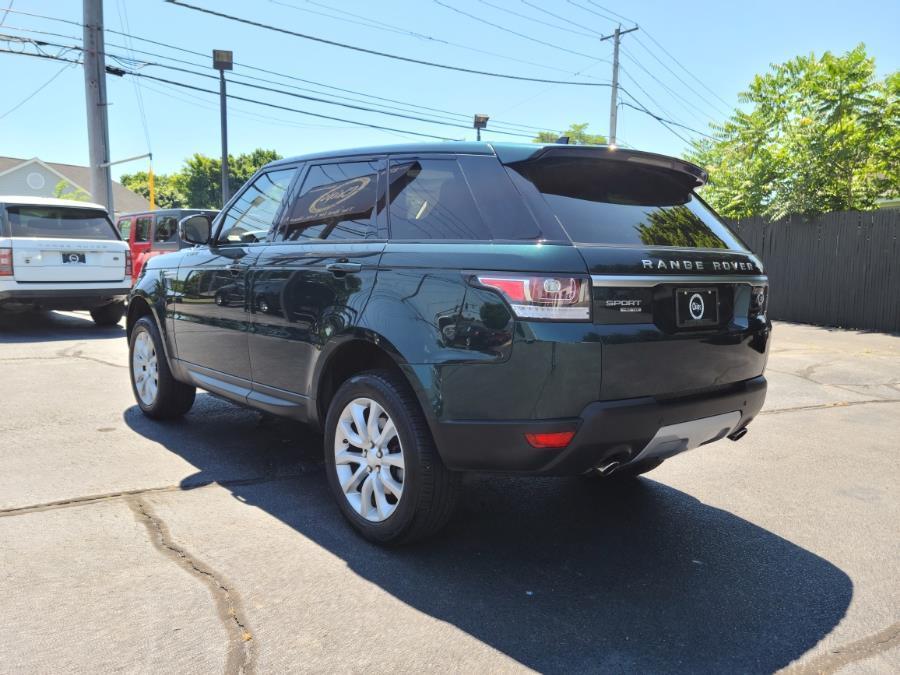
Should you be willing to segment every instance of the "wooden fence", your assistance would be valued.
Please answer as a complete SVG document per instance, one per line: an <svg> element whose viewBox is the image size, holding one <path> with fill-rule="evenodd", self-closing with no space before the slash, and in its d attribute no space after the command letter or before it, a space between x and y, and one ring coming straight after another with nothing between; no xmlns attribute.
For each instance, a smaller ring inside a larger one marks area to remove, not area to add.
<svg viewBox="0 0 900 675"><path fill-rule="evenodd" d="M835 212L808 219L795 216L772 222L757 217L730 222L732 227L744 241L762 260L770 280L770 296L769 313L771 318L805 323L892 332L900 332L900 210L886 209L872 212Z"/></svg>

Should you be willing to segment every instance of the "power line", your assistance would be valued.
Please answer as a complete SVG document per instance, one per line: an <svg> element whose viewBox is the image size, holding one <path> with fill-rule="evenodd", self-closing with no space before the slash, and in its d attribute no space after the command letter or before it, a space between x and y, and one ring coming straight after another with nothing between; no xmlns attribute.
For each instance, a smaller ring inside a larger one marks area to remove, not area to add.
<svg viewBox="0 0 900 675"><path fill-rule="evenodd" d="M590 9L572 0L567 0L568 4L572 5L584 11L594 15L598 16L615 24L621 23L618 20L613 18L609 16L596 11ZM625 20L629 23L637 25L636 22L629 20Z"/></svg>
<svg viewBox="0 0 900 675"><path fill-rule="evenodd" d="M427 34L407 29L356 13L323 4L314 0L305 0L306 3L323 8L334 13L350 17L350 19L303 7L284 0L269 0L270 3L295 10L367 27L407 36L426 41L466 50L473 52L562 73L571 74L569 70L522 59L450 41Z"/></svg>
<svg viewBox="0 0 900 675"><path fill-rule="evenodd" d="M645 45L639 36L635 36L636 42L669 72L683 85L713 109L720 114L727 116L727 112L721 110L718 105L712 102L694 88L666 64L655 52Z"/></svg>
<svg viewBox="0 0 900 675"><path fill-rule="evenodd" d="M610 9L598 4L592 0L586 0L589 4L593 6L603 10L629 23L636 24L637 22L629 18L617 13ZM616 21L608 17L604 17L610 19L608 20Z"/></svg>
<svg viewBox="0 0 900 675"><path fill-rule="evenodd" d="M650 111L644 106L629 92L623 88L622 90L631 98L636 102L637 106L622 100L621 104L644 113L652 117L663 124L676 126L707 138L715 138L706 133L670 119L666 119ZM681 136L676 134L686 142L691 142Z"/></svg>
<svg viewBox="0 0 900 675"><path fill-rule="evenodd" d="M352 93L371 99L396 103L404 107L399 108L377 104L385 108L407 112L406 108L410 108L434 112L454 122L467 121L472 117L468 114L449 111L409 103L325 84L236 62L234 64L240 67L273 74L281 78L308 83L331 90ZM492 131L512 131L529 130L524 135L530 136L535 131L543 130L545 128L500 120L493 120ZM204 69L206 65L150 51L133 48L112 43L106 43L110 46L126 49L130 51ZM255 76L254 80L319 94L336 96L337 98L359 103L368 103L359 99L324 92ZM106 28L109 32L158 45L189 54L206 57L208 55L172 45ZM73 36L47 31L8 26L10 28L24 32L65 38L73 40L80 39ZM233 73L232 77L247 78L251 77L240 73Z"/></svg>
<svg viewBox="0 0 900 675"><path fill-rule="evenodd" d="M193 5L177 0L165 0L177 6L257 27L320 43L400 61L459 72L511 80L536 82L552 84L563 84L571 86L598 87L609 87L609 83L602 83L555 80L491 72L417 59L340 42L303 33L202 7Z"/></svg>
<svg viewBox="0 0 900 675"><path fill-rule="evenodd" d="M652 33L642 26L642 30L653 43L667 56L673 61L686 73L729 109L733 106L723 99L712 89L703 82L700 78L695 75L653 37ZM593 0L585 0L589 4L612 14L619 18L631 23L637 23L635 21L615 12L608 8L601 5ZM679 78L679 80L699 96L701 95L693 89ZM607 19L614 21L611 17L594 12L594 13ZM674 76L676 74L667 67ZM650 51L643 43L642 46ZM586 8L581 7L587 11L591 11ZM570 4L576 4L571 1Z"/></svg>
<svg viewBox="0 0 900 675"><path fill-rule="evenodd" d="M247 87L302 99L323 104L332 105L367 112L445 126L469 130L469 126L432 119L420 116L381 110L372 107L340 102L318 97L297 93L263 85L244 82L232 79L232 83ZM105 56L124 64L131 68L151 66L159 67L208 79L219 80L215 75L166 64L150 62L137 62L137 60L124 58L117 54L106 51ZM491 130L496 134L521 137L525 136L529 137L533 134L528 134L498 130ZM61 47L70 47L58 43L46 42L42 44ZM81 50L73 46L69 48Z"/></svg>
<svg viewBox="0 0 900 675"><path fill-rule="evenodd" d="M628 51L623 50L623 54L633 63L636 65L664 89L674 98L681 102L682 106L686 109L691 109L695 112L705 116L710 119L714 118L701 108L683 96L677 91L664 82L643 65L643 63Z"/></svg>
<svg viewBox="0 0 900 675"><path fill-rule="evenodd" d="M0 116L2 120L26 103L48 86L60 75L68 68L72 67L70 63L65 63L56 73L25 98L11 108L10 108Z"/></svg>
<svg viewBox="0 0 900 675"><path fill-rule="evenodd" d="M231 79L231 83L251 88L280 94L327 105L331 105L405 119L469 130L470 126L451 123L419 116L381 110L371 107L339 102L313 96L283 90L258 84L254 84ZM144 65L159 67L209 79L219 80L219 78L210 74L197 72L184 68L164 64L148 62ZM494 130L493 133L522 137L529 134ZM114 54L107 53L113 58L119 58Z"/></svg>
<svg viewBox="0 0 900 675"><path fill-rule="evenodd" d="M138 79L132 79L133 86L138 107L147 148L147 152L152 156L152 147L149 130L140 83ZM127 10L122 0L118 0L116 7L120 22L124 30L130 32L130 28L127 17ZM132 56L134 56L130 39L126 38L126 43Z"/></svg>
<svg viewBox="0 0 900 675"><path fill-rule="evenodd" d="M650 40L662 51L670 58L683 70L702 86L711 94L720 101L727 107L731 108L731 105L723 99L714 91L688 69L656 40L651 33L645 31L645 33Z"/></svg>
<svg viewBox="0 0 900 675"><path fill-rule="evenodd" d="M595 35L552 23L523 14L495 4L486 0L478 0L483 4L499 11L548 27L593 39ZM552 16L552 14L538 7L526 2L529 5Z"/></svg>
<svg viewBox="0 0 900 675"><path fill-rule="evenodd" d="M570 20L543 8L527 0L521 0L522 3L538 11L560 20L566 23L572 23ZM602 36L602 33L589 28L585 26L582 27L591 32L592 33L591 37Z"/></svg>
<svg viewBox="0 0 900 675"><path fill-rule="evenodd" d="M587 58L594 58L587 54L556 45L513 30L486 20L445 3L440 0L432 0L437 4L456 13L465 16L478 22L495 28L504 32L512 34L535 43L543 45L560 51ZM173 2L176 0L168 0Z"/></svg>
<svg viewBox="0 0 900 675"><path fill-rule="evenodd" d="M403 134L436 139L446 141L458 140L452 138L439 136L432 134L417 132L389 127L343 118L316 113L280 105L269 102L257 100L231 94L227 94L227 98L251 103L313 117L335 121L386 131L397 132ZM144 73L134 72L125 72L130 76L146 78L151 80L218 96L219 92L176 81L158 77Z"/></svg>
<svg viewBox="0 0 900 675"><path fill-rule="evenodd" d="M732 105L723 99L668 51L663 46L645 27L641 26L644 33L661 51L673 61L686 73L729 109ZM609 14L598 12L571 0L566 0L572 5L601 18L616 23L621 20L637 25L636 21L612 10L592 0L583 0L592 6L602 10ZM641 46L653 55L655 59L698 97L722 115L721 110L674 73L671 69L635 35L636 39Z"/></svg>
<svg viewBox="0 0 900 675"><path fill-rule="evenodd" d="M451 141L456 139L421 132L417 132L389 127L317 113L240 96L228 94L228 98L317 118L348 123L353 125L409 135L429 138L446 141ZM183 88L219 96L219 92L172 80L138 72L122 70L121 74L136 77L140 77ZM68 59L58 56L41 53L29 53L0 48L0 53L4 53L81 64L80 60Z"/></svg>
<svg viewBox="0 0 900 675"><path fill-rule="evenodd" d="M2 19L0 19L0 25L1 27L4 23L10 12L14 3L15 0L9 0L8 6L4 12Z"/></svg>

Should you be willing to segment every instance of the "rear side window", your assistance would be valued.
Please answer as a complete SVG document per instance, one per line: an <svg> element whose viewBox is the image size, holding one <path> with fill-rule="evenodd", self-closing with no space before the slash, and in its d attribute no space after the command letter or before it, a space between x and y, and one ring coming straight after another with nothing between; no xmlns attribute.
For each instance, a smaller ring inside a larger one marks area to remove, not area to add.
<svg viewBox="0 0 900 675"><path fill-rule="evenodd" d="M157 216L154 237L154 241L158 243L173 242L177 241L177 225L178 219L174 216L169 215L165 216Z"/></svg>
<svg viewBox="0 0 900 675"><path fill-rule="evenodd" d="M22 206L7 206L7 213L12 237L70 238L100 240L117 240L118 236L113 225L104 212L96 210L64 207Z"/></svg>
<svg viewBox="0 0 900 675"><path fill-rule="evenodd" d="M673 171L619 161L587 158L546 157L512 163L509 167L534 186L573 241L578 243L724 249L744 249L737 239L715 215L692 191L692 179Z"/></svg>
<svg viewBox="0 0 900 675"><path fill-rule="evenodd" d="M127 241L129 238L131 226L131 218L126 218L120 220L117 225L122 238Z"/></svg>
<svg viewBox="0 0 900 675"><path fill-rule="evenodd" d="M135 235L134 242L147 242L149 241L152 218L151 216L141 216L135 219Z"/></svg>
<svg viewBox="0 0 900 675"><path fill-rule="evenodd" d="M384 163L377 161L363 161L322 164L311 166L295 199L285 226L284 239L290 241L313 239L346 240L363 240L377 237L376 206L379 201L383 205L383 200L379 197L379 170Z"/></svg>
<svg viewBox="0 0 900 675"><path fill-rule="evenodd" d="M450 159L403 159L391 161L389 172L389 193L390 201L389 214L391 238L395 240L420 240L424 239L477 240L491 239L491 234L483 222L465 178L456 160Z"/></svg>

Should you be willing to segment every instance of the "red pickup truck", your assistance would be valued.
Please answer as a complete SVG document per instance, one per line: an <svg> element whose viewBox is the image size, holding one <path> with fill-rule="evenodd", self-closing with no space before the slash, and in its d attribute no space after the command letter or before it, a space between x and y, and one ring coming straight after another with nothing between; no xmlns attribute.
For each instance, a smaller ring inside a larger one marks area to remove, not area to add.
<svg viewBox="0 0 900 675"><path fill-rule="evenodd" d="M208 215L212 220L219 212L215 210L191 209L162 209L153 211L122 214L117 221L117 227L122 237L129 245L132 254L133 266L132 283L137 279L146 260L152 257L192 246L179 238L178 222L187 216L199 214Z"/></svg>

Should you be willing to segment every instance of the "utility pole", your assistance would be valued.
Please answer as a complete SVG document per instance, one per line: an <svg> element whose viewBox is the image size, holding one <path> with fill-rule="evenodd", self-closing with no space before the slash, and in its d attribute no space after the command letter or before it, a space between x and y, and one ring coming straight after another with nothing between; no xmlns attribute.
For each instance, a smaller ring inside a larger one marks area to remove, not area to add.
<svg viewBox="0 0 900 675"><path fill-rule="evenodd" d="M213 50L213 67L220 72L220 113L221 135L221 183L222 205L223 209L230 196L227 139L227 102L225 70L233 70L233 52L226 50Z"/></svg>
<svg viewBox="0 0 900 675"><path fill-rule="evenodd" d="M614 42L613 69L610 103L609 142L610 147L616 145L617 106L618 84L619 58L619 49L621 36L639 29L638 25L623 31L619 25L615 30L613 34L601 37L601 41L612 38Z"/></svg>
<svg viewBox="0 0 900 675"><path fill-rule="evenodd" d="M90 169L90 187L93 201L105 205L111 216L114 212L111 172L109 165L110 160L108 118L108 106L106 94L106 74L102 0L83 0L83 61L88 132Z"/></svg>

